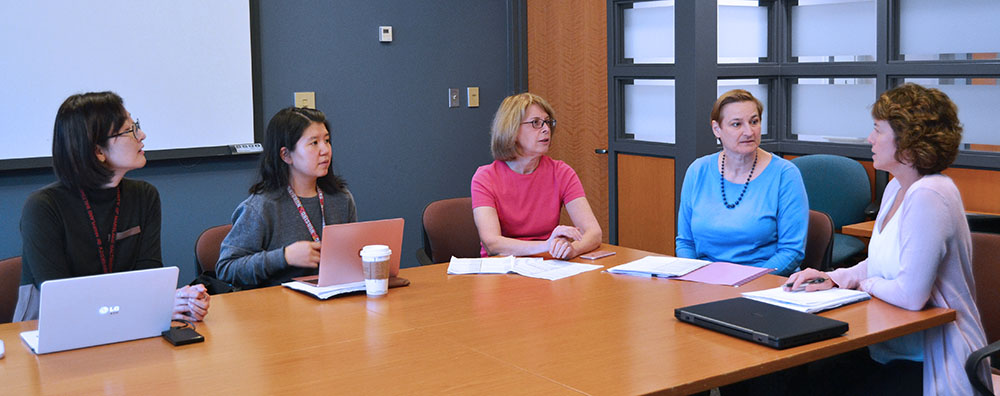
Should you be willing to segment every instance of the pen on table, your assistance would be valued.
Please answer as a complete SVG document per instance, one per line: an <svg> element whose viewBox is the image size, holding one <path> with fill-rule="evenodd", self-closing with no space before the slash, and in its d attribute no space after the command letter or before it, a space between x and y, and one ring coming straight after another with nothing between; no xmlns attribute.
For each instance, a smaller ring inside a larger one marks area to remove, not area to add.
<svg viewBox="0 0 1000 396"><path fill-rule="evenodd" d="M789 291L793 292L804 291L805 289L805 285L812 284L820 284L826 282L828 278L815 278L804 281L800 284L801 288L792 290L791 289L795 283L787 283L783 286Z"/></svg>

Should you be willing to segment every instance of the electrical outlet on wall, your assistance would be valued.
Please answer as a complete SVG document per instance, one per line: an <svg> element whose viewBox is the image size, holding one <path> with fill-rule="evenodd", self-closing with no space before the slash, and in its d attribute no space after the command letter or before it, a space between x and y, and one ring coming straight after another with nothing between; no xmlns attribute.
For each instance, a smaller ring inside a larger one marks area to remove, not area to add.
<svg viewBox="0 0 1000 396"><path fill-rule="evenodd" d="M315 92L294 92L294 107L303 107L311 109L316 109L315 98Z"/></svg>

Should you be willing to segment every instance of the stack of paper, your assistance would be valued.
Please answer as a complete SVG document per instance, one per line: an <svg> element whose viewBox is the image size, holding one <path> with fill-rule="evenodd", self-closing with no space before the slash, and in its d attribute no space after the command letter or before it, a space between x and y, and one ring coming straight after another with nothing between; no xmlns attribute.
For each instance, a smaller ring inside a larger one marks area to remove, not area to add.
<svg viewBox="0 0 1000 396"><path fill-rule="evenodd" d="M785 291L782 286L772 289L741 293L744 297L803 312L814 313L869 299L870 295L865 292L856 290L836 288L813 292L795 291Z"/></svg>
<svg viewBox="0 0 1000 396"><path fill-rule="evenodd" d="M673 277L685 275L710 263L709 261L663 256L647 256L647 257L608 269L608 273L642 276Z"/></svg>
<svg viewBox="0 0 1000 396"><path fill-rule="evenodd" d="M516 257L512 256L500 257L474 258L457 258L453 256L448 267L448 274L456 275L473 274L505 274L512 271ZM534 259L542 260L542 258L522 258L522 261Z"/></svg>
<svg viewBox="0 0 1000 396"><path fill-rule="evenodd" d="M452 257L448 270L448 274L456 275L473 274L496 274L515 273L529 277L551 280L560 279L603 267L599 265L574 263L558 260L544 260L538 257L520 257L508 256L506 257L476 258L460 258Z"/></svg>
<svg viewBox="0 0 1000 396"><path fill-rule="evenodd" d="M358 291L365 290L365 283L364 281L321 287L298 281L292 281L281 284L291 289L307 293L317 298L324 300L337 295Z"/></svg>

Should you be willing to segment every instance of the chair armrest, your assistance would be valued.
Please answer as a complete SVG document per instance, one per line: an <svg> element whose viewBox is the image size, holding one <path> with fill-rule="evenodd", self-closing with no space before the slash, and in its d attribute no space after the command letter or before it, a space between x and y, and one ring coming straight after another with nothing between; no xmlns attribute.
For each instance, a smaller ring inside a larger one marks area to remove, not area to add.
<svg viewBox="0 0 1000 396"><path fill-rule="evenodd" d="M868 204L864 210L865 215L870 219L875 219L877 216L879 209L879 204L875 202L873 202Z"/></svg>
<svg viewBox="0 0 1000 396"><path fill-rule="evenodd" d="M423 266L426 265L434 264L423 248L418 248L416 251L416 255L419 265Z"/></svg>
<svg viewBox="0 0 1000 396"><path fill-rule="evenodd" d="M975 390L984 395L992 395L987 385L983 381L990 378L984 379L979 377L979 371L980 363L986 358L1000 351L1000 340L971 353L965 364L965 369L969 380Z"/></svg>

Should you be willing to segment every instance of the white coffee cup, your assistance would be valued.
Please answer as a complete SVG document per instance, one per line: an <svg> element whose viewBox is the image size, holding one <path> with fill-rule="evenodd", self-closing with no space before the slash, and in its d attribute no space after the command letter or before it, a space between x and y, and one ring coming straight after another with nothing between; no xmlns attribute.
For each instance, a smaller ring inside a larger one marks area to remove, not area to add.
<svg viewBox="0 0 1000 396"><path fill-rule="evenodd" d="M367 295L372 296L378 296L385 295L388 289L389 265L389 259L392 253L390 248L385 245L368 245L363 247L360 253L362 260Z"/></svg>

